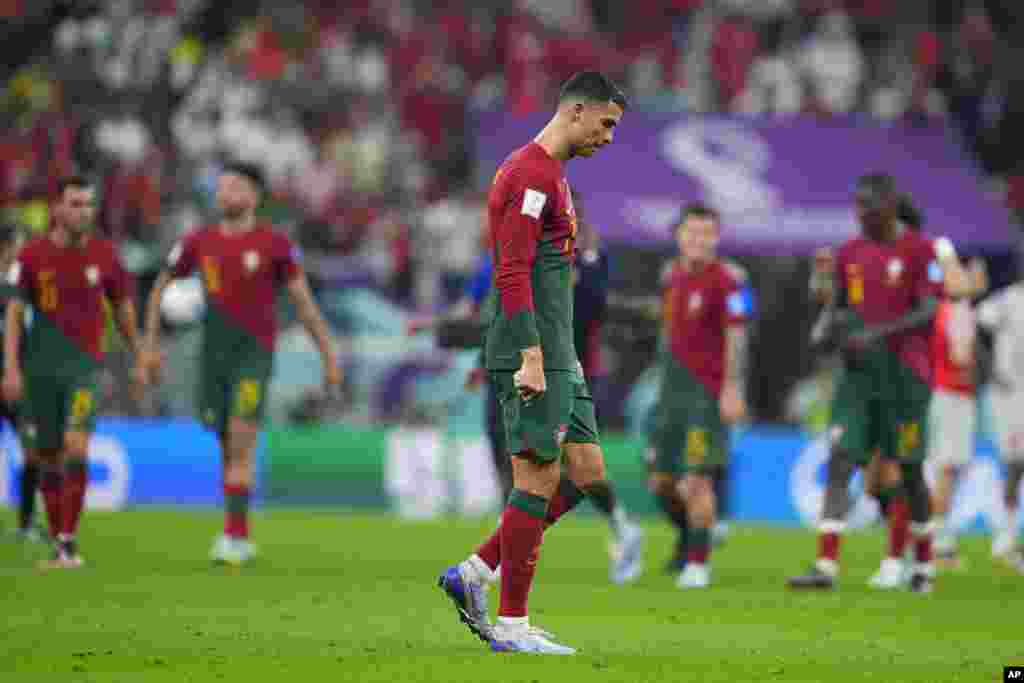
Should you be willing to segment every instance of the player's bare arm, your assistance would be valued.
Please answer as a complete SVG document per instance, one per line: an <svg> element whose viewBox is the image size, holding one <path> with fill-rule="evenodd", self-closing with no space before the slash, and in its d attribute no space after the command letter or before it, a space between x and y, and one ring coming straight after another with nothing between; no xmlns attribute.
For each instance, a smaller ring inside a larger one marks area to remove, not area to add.
<svg viewBox="0 0 1024 683"><path fill-rule="evenodd" d="M816 251L814 258L814 264L810 284L811 295L817 304L826 306L832 303L834 298L834 284L835 258L831 249L826 247Z"/></svg>
<svg viewBox="0 0 1024 683"><path fill-rule="evenodd" d="M309 288L307 279L304 275L300 274L290 280L287 286L288 293L296 309L297 317L318 346L322 357L326 385L334 387L340 385L342 379L337 357L334 340Z"/></svg>
<svg viewBox="0 0 1024 683"><path fill-rule="evenodd" d="M725 341L726 348L725 361L725 372L720 401L720 408L723 421L727 423L734 423L746 418L746 390L745 383L747 364L749 340L746 325L742 324L734 324L727 327Z"/></svg>
<svg viewBox="0 0 1024 683"><path fill-rule="evenodd" d="M160 305L166 290L174 278L169 270L164 270L159 275L151 290L145 310L144 321L144 337L142 341L139 359L140 366L144 369L148 382L158 379L163 357L160 351Z"/></svg>
<svg viewBox="0 0 1024 683"><path fill-rule="evenodd" d="M16 299L11 299L7 305L5 319L4 352L4 364L2 388L3 398L10 403L21 399L23 391L23 380L21 371L20 344L24 315L24 304Z"/></svg>
<svg viewBox="0 0 1024 683"><path fill-rule="evenodd" d="M847 348L856 351L865 349L879 342L888 337L928 325L934 318L938 309L938 300L934 297L927 297L919 303L917 307L904 316L888 323L867 327L862 331L847 337L846 344Z"/></svg>

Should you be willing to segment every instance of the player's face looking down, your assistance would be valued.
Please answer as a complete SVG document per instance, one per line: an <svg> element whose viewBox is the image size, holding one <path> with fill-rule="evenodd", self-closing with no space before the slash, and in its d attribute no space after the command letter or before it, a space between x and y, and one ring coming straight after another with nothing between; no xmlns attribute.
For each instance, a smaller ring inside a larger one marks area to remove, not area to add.
<svg viewBox="0 0 1024 683"><path fill-rule="evenodd" d="M711 217L688 216L677 230L677 241L680 252L687 263L700 265L708 263L715 258L719 241L719 227L717 221Z"/></svg>
<svg viewBox="0 0 1024 683"><path fill-rule="evenodd" d="M874 239L882 239L886 237L896 215L896 197L890 192L868 185L864 185L857 188L855 196L856 211L864 234Z"/></svg>
<svg viewBox="0 0 1024 683"><path fill-rule="evenodd" d="M61 225L70 232L77 234L83 233L90 229L94 222L95 210L95 198L94 189L87 187L72 187L65 189L60 201L57 205L57 217Z"/></svg>
<svg viewBox="0 0 1024 683"><path fill-rule="evenodd" d="M233 173L225 173L219 177L217 192L217 201L221 212L227 220L236 220L241 218L256 209L258 198L258 193L251 180L241 175Z"/></svg>
<svg viewBox="0 0 1024 683"><path fill-rule="evenodd" d="M615 129L624 114L623 109L616 103L610 101L605 103L589 102L578 102L573 105L572 129L574 142L572 146L573 156L590 157L600 148L612 142Z"/></svg>

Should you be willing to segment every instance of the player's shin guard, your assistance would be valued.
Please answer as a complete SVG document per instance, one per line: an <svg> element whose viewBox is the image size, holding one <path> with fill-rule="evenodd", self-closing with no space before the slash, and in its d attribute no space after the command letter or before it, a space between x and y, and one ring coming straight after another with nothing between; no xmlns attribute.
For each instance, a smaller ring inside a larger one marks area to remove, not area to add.
<svg viewBox="0 0 1024 683"><path fill-rule="evenodd" d="M249 535L248 512L250 492L247 486L242 485L224 484L225 521L224 530L225 537L240 539L247 539Z"/></svg>
<svg viewBox="0 0 1024 683"><path fill-rule="evenodd" d="M64 475L61 467L54 465L46 465L41 477L40 488L43 496L47 514L48 527L51 538L55 539L60 532L63 520L61 510L62 506L63 486Z"/></svg>
<svg viewBox="0 0 1024 683"><path fill-rule="evenodd" d="M83 507L87 483L87 465L85 460L80 458L69 458L65 464L64 473L63 492L61 504L61 520L60 534L72 538L76 535Z"/></svg>
<svg viewBox="0 0 1024 683"><path fill-rule="evenodd" d="M20 485L19 517L18 522L20 529L27 530L31 527L34 515L36 499L36 492L39 485L42 469L37 462L26 462L22 471Z"/></svg>
<svg viewBox="0 0 1024 683"><path fill-rule="evenodd" d="M548 504L544 522L545 530L556 523L563 516L574 509L583 499L584 495L569 478L562 478L555 495ZM478 558L492 572L496 571L501 563L501 528L504 523L504 514L502 522L492 534L477 550L473 557Z"/></svg>
<svg viewBox="0 0 1024 683"><path fill-rule="evenodd" d="M508 505L503 515L501 527L501 553L502 575L499 616L509 618L523 618L527 616L527 604L543 533L548 500L515 488L510 496Z"/></svg>

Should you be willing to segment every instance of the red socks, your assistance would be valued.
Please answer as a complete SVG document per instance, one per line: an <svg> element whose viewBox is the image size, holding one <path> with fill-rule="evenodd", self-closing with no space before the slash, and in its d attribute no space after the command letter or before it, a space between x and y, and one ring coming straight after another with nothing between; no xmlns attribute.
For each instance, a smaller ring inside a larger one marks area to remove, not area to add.
<svg viewBox="0 0 1024 683"><path fill-rule="evenodd" d="M502 574L500 607L498 614L503 617L525 617L527 613L527 604L545 526L545 519L549 500L515 489L511 494L502 519L500 534L500 547Z"/></svg>
<svg viewBox="0 0 1024 683"><path fill-rule="evenodd" d="M505 518L504 512L498 527L486 541L477 549L476 554L492 571L496 570L500 564L501 558L501 529L504 524Z"/></svg>
<svg viewBox="0 0 1024 683"><path fill-rule="evenodd" d="M247 486L242 485L224 484L225 521L224 528L224 534L230 538L247 539L249 534L248 513L250 491Z"/></svg>
<svg viewBox="0 0 1024 683"><path fill-rule="evenodd" d="M819 536L819 542L818 559L838 562L841 537L839 533L835 532L822 532Z"/></svg>
<svg viewBox="0 0 1024 683"><path fill-rule="evenodd" d="M559 519L577 506L583 499L583 493L568 480L562 480L558 490L548 504L544 522L545 530L556 523ZM476 554L494 572L501 563L501 529L504 523L504 513L500 525L485 542L477 549Z"/></svg>
<svg viewBox="0 0 1024 683"><path fill-rule="evenodd" d="M87 463L83 460L68 460L65 465L63 489L61 503L61 518L60 533L72 537L76 535L83 507L87 482Z"/></svg>
<svg viewBox="0 0 1024 683"><path fill-rule="evenodd" d="M40 491L42 492L47 513L48 526L51 537L55 539L60 532L63 524L63 518L61 513L63 493L63 482L64 478L62 470L58 467L46 465L40 484Z"/></svg>
<svg viewBox="0 0 1024 683"><path fill-rule="evenodd" d="M901 495L890 502L888 511L889 535L889 558L903 558L909 539L909 507L906 497Z"/></svg>
<svg viewBox="0 0 1024 683"><path fill-rule="evenodd" d="M711 533L709 528L697 528L691 527L689 531L689 542L687 554L687 562L695 564L706 564L710 553L710 540Z"/></svg>

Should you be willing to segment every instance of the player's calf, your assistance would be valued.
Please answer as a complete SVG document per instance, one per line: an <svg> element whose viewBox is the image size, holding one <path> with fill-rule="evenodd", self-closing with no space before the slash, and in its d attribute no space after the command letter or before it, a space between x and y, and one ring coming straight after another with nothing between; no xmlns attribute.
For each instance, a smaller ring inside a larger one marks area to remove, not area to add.
<svg viewBox="0 0 1024 683"><path fill-rule="evenodd" d="M910 582L911 590L915 592L928 592L932 591L935 572L932 550L932 527L930 523L931 499L924 477L923 468L920 463L909 463L903 466L904 482L907 492L911 518L911 532L914 537L914 563L911 573Z"/></svg>
<svg viewBox="0 0 1024 683"><path fill-rule="evenodd" d="M681 588L702 588L710 585L710 570L708 563L711 550L711 532L715 519L715 501L712 481L710 477L702 473L690 473L680 483L685 492L685 497L690 527L690 546L688 550L687 563L677 582Z"/></svg>
<svg viewBox="0 0 1024 683"><path fill-rule="evenodd" d="M254 478L253 458L259 434L259 424L233 417L230 421L223 443L223 487L225 515L224 520L223 536L216 540L212 554L213 560L240 564L249 559L254 551L249 541L249 509L252 483Z"/></svg>

